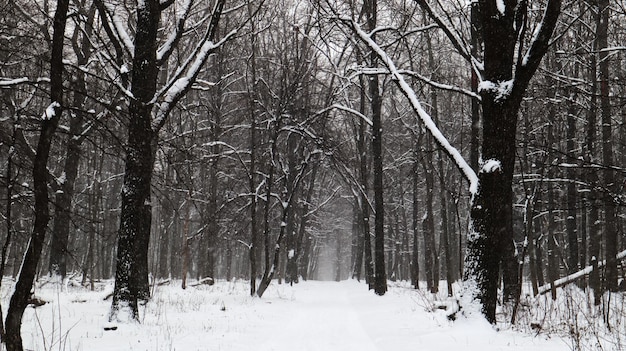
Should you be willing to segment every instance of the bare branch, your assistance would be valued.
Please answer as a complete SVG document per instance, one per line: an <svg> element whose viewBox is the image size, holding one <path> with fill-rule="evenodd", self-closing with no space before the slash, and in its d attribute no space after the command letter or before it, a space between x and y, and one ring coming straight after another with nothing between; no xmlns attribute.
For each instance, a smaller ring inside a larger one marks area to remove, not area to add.
<svg viewBox="0 0 626 351"><path fill-rule="evenodd" d="M444 150L448 157L452 159L463 175L469 183L469 187L470 193L475 194L478 188L478 178L475 172L467 163L458 150L451 145L438 128L430 116L422 107L414 91L404 79L404 77L396 67L393 61L367 33L363 31L359 25L350 19L341 20L348 25L362 42L372 49L384 65L388 68L393 79L399 88L409 101L413 109L440 147Z"/></svg>

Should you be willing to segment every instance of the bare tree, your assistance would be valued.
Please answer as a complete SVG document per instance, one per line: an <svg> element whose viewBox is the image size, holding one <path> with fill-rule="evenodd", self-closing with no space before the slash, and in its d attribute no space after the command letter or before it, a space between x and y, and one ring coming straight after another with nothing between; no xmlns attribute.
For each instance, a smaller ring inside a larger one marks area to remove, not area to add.
<svg viewBox="0 0 626 351"><path fill-rule="evenodd" d="M4 341L8 351L22 351L21 324L23 314L27 304L41 254L49 218L48 172L47 165L52 142L63 110L64 101L63 72L63 55L65 30L69 5L69 0L59 0L57 6L54 17L50 64L50 97L51 103L42 116L41 127L33 168L33 174L35 201L35 222L27 250L23 260L18 280L7 311L6 326L6 337Z"/></svg>
<svg viewBox="0 0 626 351"><path fill-rule="evenodd" d="M150 197L151 181L159 132L173 109L191 88L209 57L224 43L234 36L235 31L228 32L220 41L216 42L218 27L226 0L217 0L207 16L208 25L189 56L162 88L157 88L159 67L165 64L186 31L185 26L193 4L192 0L184 2L182 10L176 12L176 27L160 48L158 34L161 15L168 5L156 0L149 0L139 4L136 10L136 34L132 45L133 59L131 77L132 86L127 95L130 101L129 108L129 124L121 215L118 237L117 265L115 279L115 286L111 311L109 318L112 321L119 320L119 312L128 308L129 318L138 319L138 300L149 297L147 263L151 221L151 204ZM107 16L115 16L109 12Z"/></svg>

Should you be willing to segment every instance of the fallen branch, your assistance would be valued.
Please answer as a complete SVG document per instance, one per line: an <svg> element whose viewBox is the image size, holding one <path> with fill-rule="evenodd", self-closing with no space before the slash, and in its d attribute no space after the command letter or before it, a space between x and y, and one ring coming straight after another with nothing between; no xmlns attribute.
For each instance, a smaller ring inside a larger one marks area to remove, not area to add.
<svg viewBox="0 0 626 351"><path fill-rule="evenodd" d="M594 267L592 266L588 266L583 269L579 271L559 279L551 283L546 284L538 288L538 294L541 295L551 291L552 287L557 288L566 285L579 279L584 276L588 275L593 271ZM626 249L616 255L617 260L624 260L626 257ZM597 267L600 268L606 264L606 260L598 262Z"/></svg>

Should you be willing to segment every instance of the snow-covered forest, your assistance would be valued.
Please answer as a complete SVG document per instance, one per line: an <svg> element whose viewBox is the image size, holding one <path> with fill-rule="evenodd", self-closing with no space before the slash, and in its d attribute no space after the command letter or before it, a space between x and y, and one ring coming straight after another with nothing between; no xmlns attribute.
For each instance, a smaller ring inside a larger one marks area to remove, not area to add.
<svg viewBox="0 0 626 351"><path fill-rule="evenodd" d="M14 0L0 3L0 253L2 344L9 351L29 349L94 349L77 330L115 339L115 333L146 340L161 332L164 344L105 344L115 349L205 349L203 345L176 341L185 330L210 338L240 331L248 318L263 331L306 326L298 317L323 325L342 314L314 312L334 307L333 297L353 305L343 313L346 323L366 322L365 328L303 341L302 349L405 349L430 330L459 336L506 330L486 337L493 345L471 337L464 345L428 337L429 348L507 349L505 339L539 338L537 349L623 349L626 319L622 260L626 255L626 0L412 0L318 0ZM380 343L376 325L412 330L388 346ZM203 319L197 312L226 315L232 329L216 332L221 317ZM247 335L242 347L228 346L233 335L214 345L229 350L248 349L256 343ZM263 324L263 316L280 316L283 323ZM347 348L347 340L366 336L375 343L360 341ZM530 343L510 341L511 349L528 349ZM392 317L403 308L420 313ZM430 321L427 326L408 322L413 318ZM542 342L552 338L564 340L559 346ZM296 344L302 337L292 333L286 338ZM161 318L176 311L176 322ZM169 334L154 326L171 325ZM269 341L265 349L283 349Z"/></svg>

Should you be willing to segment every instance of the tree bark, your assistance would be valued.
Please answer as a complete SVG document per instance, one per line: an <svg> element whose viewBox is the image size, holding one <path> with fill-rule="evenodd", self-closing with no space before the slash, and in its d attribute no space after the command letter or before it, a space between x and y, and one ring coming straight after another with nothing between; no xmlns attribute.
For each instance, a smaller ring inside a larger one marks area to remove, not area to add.
<svg viewBox="0 0 626 351"><path fill-rule="evenodd" d="M372 145L373 171L374 175L373 184L374 197L375 219L374 233L375 241L374 256L375 266L374 281L374 290L377 295L384 295L387 290L387 280L385 266L385 253L384 242L385 238L384 229L383 164L382 145L382 131L381 114L382 104L378 77L374 75L368 77L369 81L369 89L372 118ZM377 27L377 0L366 0L364 4L367 18L368 29L372 31ZM374 68L377 67L378 56L372 51L370 54L370 67ZM372 40L376 41L375 34L372 34Z"/></svg>
<svg viewBox="0 0 626 351"><path fill-rule="evenodd" d="M479 171L479 158L480 136L480 104L478 100L474 98L471 101L471 118L470 141L470 165L476 173ZM471 2L470 15L471 54L474 58L478 59L481 43L480 37L481 30L480 26L479 5L477 1ZM479 77L475 69L471 68L471 91L478 94Z"/></svg>
<svg viewBox="0 0 626 351"><path fill-rule="evenodd" d="M468 242L466 279L470 284L475 283L477 290L476 298L481 302L484 315L490 323L494 323L500 267L504 269L505 290L518 291L517 260L511 253L513 244L512 185L515 162L516 133L518 113L523 96L528 85L547 49L560 12L560 0L548 1L541 25L525 56L514 62L516 45L521 30L520 19L526 19L526 6L513 6L513 2L505 2L505 7L501 13L495 1L479 0L479 12L484 48L484 79L486 83L480 91L483 110L483 123L482 156L485 163L479 172L479 187L471 207L472 229ZM511 67L515 67L514 75Z"/></svg>
<svg viewBox="0 0 626 351"><path fill-rule="evenodd" d="M568 266L568 273L571 274L579 270L585 263L579 261L581 257L579 250L579 236L577 228L577 202L578 198L576 188L576 186L573 181L567 183L567 208L566 229L568 240L569 255ZM576 132L577 124L576 126L575 106L576 94L571 92L568 87L565 91L568 99L567 122L567 132L566 149L567 154L572 156L576 154L575 145ZM577 179L577 171L573 168L569 168L567 174L569 180Z"/></svg>
<svg viewBox="0 0 626 351"><path fill-rule="evenodd" d="M158 69L156 62L157 36L160 19L160 4L158 0L146 0L143 7L137 7L137 29L135 39L135 51L133 59L132 82L132 93L135 98L130 100L128 139L126 149L126 162L122 200L120 226L118 234L117 259L113 300L109 320L114 321L120 319L120 311L127 308L131 319L138 320L138 299L148 297L143 294L149 291L147 284L147 274L143 277L144 267L147 271L147 248L149 243L151 215L150 188L156 148L157 135L152 129L152 100L156 92Z"/></svg>
<svg viewBox="0 0 626 351"><path fill-rule="evenodd" d="M589 257L590 263L593 268L589 276L589 282L590 286L594 292L594 304L600 305L602 290L598 266L600 252L601 238L599 216L599 212L598 208L600 204L596 195L592 192L588 192L586 202L589 208L587 220L589 227ZM597 105L598 101L597 86L597 62L595 53L598 49L599 43L597 35L593 45L594 53L590 54L589 71L590 92L589 96L590 102L587 114L586 147L585 161L589 163L597 162L595 145L596 141L597 117ZM587 182L592 186L597 185L598 181L597 171L590 169L587 173ZM601 17L600 11L596 10L596 28L598 28Z"/></svg>
<svg viewBox="0 0 626 351"><path fill-rule="evenodd" d="M357 150L359 154L359 174L361 190L359 203L360 203L362 226L362 232L364 244L364 256L365 276L369 289L373 289L374 285L374 267L372 257L370 230L370 208L368 199L369 187L369 180L366 135L366 122L360 118L357 142ZM360 112L365 114L365 107L366 95L363 87L360 93ZM365 83L363 77L360 77L361 86L364 87Z"/></svg>
<svg viewBox="0 0 626 351"><path fill-rule="evenodd" d="M301 166L301 168L293 181L292 192L287 195L288 197L284 203L281 218L280 231L274 247L273 256L273 260L267 264L262 278L257 291L257 296L261 297L269 286L278 268L280 251L282 243L286 234L286 222L288 213L292 205L301 180L308 163L306 159ZM265 259L268 259L267 254Z"/></svg>
<svg viewBox="0 0 626 351"><path fill-rule="evenodd" d="M73 83L74 93L72 105L77 108L70 122L69 136L63 171L65 176L60 186L62 191L57 191L55 197L55 208L52 235L50 245L50 258L48 270L50 275L60 275L61 279L65 278L67 270L68 239L70 231L72 201L73 201L75 183L81 154L81 145L85 137L82 133L85 112L82 110L87 102L87 89L85 79L85 72L79 69L76 73L76 79ZM74 43L81 50L73 50L78 59L78 66L86 65L91 55L91 41L87 38L91 35L95 14L95 6L89 10L85 32L81 45Z"/></svg>
<svg viewBox="0 0 626 351"><path fill-rule="evenodd" d="M612 123L609 78L609 53L605 50L608 46L608 29L610 16L610 11L609 0L598 0L598 8L597 38L598 44L600 92L600 103L602 126L602 147L603 163L605 167L609 167L614 166L614 161L612 135ZM618 247L618 220L616 210L616 205L613 199L617 194L618 187L615 183L615 175L613 170L608 169L604 171L603 181L608 190L603 199L604 204L606 261L606 275L605 280L606 288L610 291L617 291L618 287L618 262L616 258Z"/></svg>
<svg viewBox="0 0 626 351"><path fill-rule="evenodd" d="M35 215L33 231L22 264L17 283L10 301L5 325L6 339L4 340L7 351L22 351L21 324L24 311L27 305L33 283L39 262L49 219L48 173L47 166L52 141L62 113L64 89L63 84L63 62L64 36L69 5L69 0L58 0L54 17L50 67L50 91L51 103L48 109L44 112L33 168L33 179L35 203Z"/></svg>
<svg viewBox="0 0 626 351"><path fill-rule="evenodd" d="M415 289L419 289L419 247L418 243L419 239L419 229L418 222L419 224L418 193L418 147L419 143L416 136L414 134L413 158L412 177L412 231L413 235L412 250L412 269L411 274L412 280L412 284Z"/></svg>
<svg viewBox="0 0 626 351"><path fill-rule="evenodd" d="M426 210L422 222L422 230L424 238L424 264L427 283L427 289L432 293L437 293L439 290L439 257L436 242L434 212L434 179L433 172L434 168L433 159L433 155L431 138L427 136L427 148L422 145L424 176L426 187L426 195L425 204Z"/></svg>

